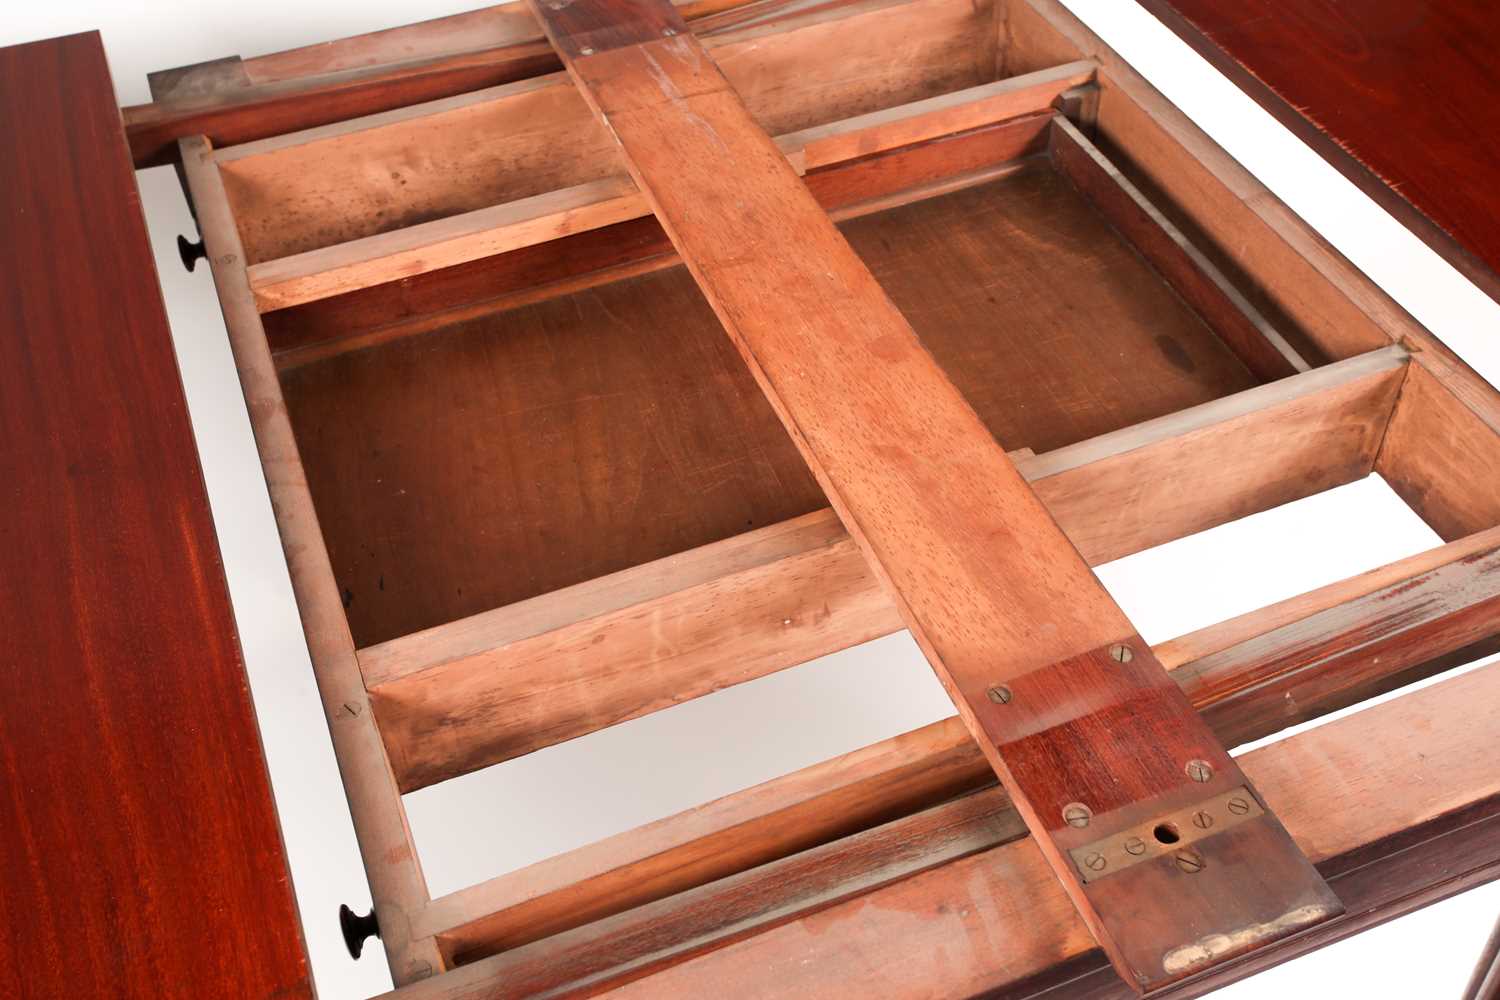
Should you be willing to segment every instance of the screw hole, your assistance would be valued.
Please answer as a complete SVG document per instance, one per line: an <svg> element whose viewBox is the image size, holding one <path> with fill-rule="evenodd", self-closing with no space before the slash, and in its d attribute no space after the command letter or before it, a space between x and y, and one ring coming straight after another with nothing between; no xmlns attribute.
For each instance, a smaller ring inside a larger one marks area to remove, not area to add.
<svg viewBox="0 0 1500 1000"><path fill-rule="evenodd" d="M1156 826L1153 831L1154 838L1162 844L1168 845L1176 843L1180 840L1180 833L1175 825L1168 823L1164 823Z"/></svg>

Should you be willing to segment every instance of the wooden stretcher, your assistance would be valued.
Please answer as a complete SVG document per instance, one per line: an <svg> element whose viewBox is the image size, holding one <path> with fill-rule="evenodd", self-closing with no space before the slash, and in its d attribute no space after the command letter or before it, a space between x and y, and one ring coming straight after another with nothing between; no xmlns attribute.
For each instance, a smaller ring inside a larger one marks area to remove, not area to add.
<svg viewBox="0 0 1500 1000"><path fill-rule="evenodd" d="M225 316L375 903L373 919L347 918L354 945L377 928L401 999L495 996L1192 996L1496 876L1500 771L1488 758L1500 725L1498 664L1234 758L1228 749L1500 649L1500 396L1262 187L1055 0L700 0L530 0L302 50L155 74L153 104L124 111L136 165L178 162L200 229ZM403 812L404 794L906 628L954 699L956 717L457 892L430 897ZM1088 568L1377 473L1445 540L1441 547L1151 648Z"/></svg>

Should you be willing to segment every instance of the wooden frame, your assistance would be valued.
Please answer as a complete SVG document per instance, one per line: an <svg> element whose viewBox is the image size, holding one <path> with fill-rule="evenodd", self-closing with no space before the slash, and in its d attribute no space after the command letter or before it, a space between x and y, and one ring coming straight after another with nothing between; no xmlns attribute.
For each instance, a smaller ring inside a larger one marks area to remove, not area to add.
<svg viewBox="0 0 1500 1000"><path fill-rule="evenodd" d="M417 70L386 61L378 36L310 57L267 58L261 83L200 69L164 80L156 106L126 110L143 161L158 157L163 129L181 129L180 158L224 310L364 857L399 996L530 995L576 989L675 996L836 951L859 959L816 966L831 992L914 991L1115 994L1124 987L1089 951L1110 934L1109 901L1076 884L1066 901L1068 830L1050 847L1030 795L1000 792L985 750L999 741L984 693L1021 682L977 672L943 651L958 626L925 602L933 579L907 567L912 535L880 528L881 508L850 479L849 428L819 438L817 399L781 394L806 355L742 329L746 354L818 476L812 509L493 607L368 641L347 600L291 387L325 369L450 338L463 323L689 267L731 329L751 315L715 277L720 251L694 237L682 177L663 188L648 147L669 141L616 84L634 47L573 40L578 25L544 16L577 81L558 72L524 8L505 5L504 32L473 53L447 51L446 29L403 29L438 46ZM1441 548L1136 654L1159 664L1226 748L1491 652L1500 636L1500 396L1336 254L1052 0L870 0L819 4L764 1L647 26L719 63L734 107L723 122L767 155L764 191L810 192L795 219L859 223L1044 171L1053 192L1101 223L1213 337L1249 385L1050 447L998 446L952 367L921 376L923 402L953 393L953 435L991 486L1013 462L1020 538L1049 540L1030 568L1064 566L1069 542L1084 557L1044 603L1077 603L1079 630L1111 624L1075 648L1016 645L1041 668L1131 636L1087 583L1093 565L1379 472L1448 543ZM968 728L953 719L440 899L429 898L404 817L401 794L898 630L916 628L932 661L960 663L945 673ZM1191 994L1495 875L1494 782L1444 765L1493 735L1464 702L1494 696L1494 667L1247 755L1238 762L1347 913L1300 935L1148 984ZM1036 900L1018 954L977 947L940 969L912 959L929 940L995 941L1020 918L1004 897ZM1383 796L1328 769L1297 772L1313 751L1402 790ZM877 88L860 70L896 38L914 55ZM993 575L967 593L1013 608L1039 599L1036 581L1004 591ZM840 922L870 894L926 919ZM333 88L370 116L311 121L304 110ZM525 120L542 124L486 145L455 138ZM1443 729L1443 739L1414 747L1392 720ZM391 166L419 149L440 165L404 176ZM1462 860L1440 872L1421 860L1437 853ZM789 973L767 991L808 988ZM817 921L833 928L825 943L806 936ZM354 50L370 52L358 70L339 61ZM831 36L869 39L830 50Z"/></svg>

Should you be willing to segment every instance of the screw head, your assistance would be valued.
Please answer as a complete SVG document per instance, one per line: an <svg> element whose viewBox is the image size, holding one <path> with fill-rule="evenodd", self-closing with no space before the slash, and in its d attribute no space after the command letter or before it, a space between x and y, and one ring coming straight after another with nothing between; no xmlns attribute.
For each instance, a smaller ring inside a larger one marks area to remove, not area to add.
<svg viewBox="0 0 1500 1000"><path fill-rule="evenodd" d="M987 695L990 701L997 704L1008 704L1012 701L1013 695L1011 690L1007 685L999 684L988 688Z"/></svg>
<svg viewBox="0 0 1500 1000"><path fill-rule="evenodd" d="M1204 783L1212 779L1214 771L1212 765L1202 759L1195 759L1188 762L1184 769L1188 777L1195 782Z"/></svg>
<svg viewBox="0 0 1500 1000"><path fill-rule="evenodd" d="M1119 663L1128 663L1132 661L1134 656L1134 651L1128 644L1116 644L1110 647L1109 652L1110 658Z"/></svg>
<svg viewBox="0 0 1500 1000"><path fill-rule="evenodd" d="M1073 802L1064 807L1062 815L1065 822L1071 827L1080 828L1088 826L1092 816L1092 811L1083 803Z"/></svg>
<svg viewBox="0 0 1500 1000"><path fill-rule="evenodd" d="M1103 870L1107 865L1107 860L1104 855L1098 852L1093 852L1086 857L1084 861L1085 866L1092 871L1097 872Z"/></svg>
<svg viewBox="0 0 1500 1000"><path fill-rule="evenodd" d="M1197 811L1193 817L1193 822L1196 827L1203 830L1211 828L1214 824L1214 817L1205 811Z"/></svg>
<svg viewBox="0 0 1500 1000"><path fill-rule="evenodd" d="M1180 870L1186 873L1195 873L1203 870L1205 866L1203 858L1195 852L1187 850L1177 852L1174 857L1175 863Z"/></svg>
<svg viewBox="0 0 1500 1000"><path fill-rule="evenodd" d="M1140 837L1130 837L1123 845L1125 850L1131 855L1138 856L1144 853L1146 849L1146 844Z"/></svg>
<svg viewBox="0 0 1500 1000"><path fill-rule="evenodd" d="M1229 811L1236 815L1244 815L1248 813L1250 807L1248 802L1244 799L1239 797L1233 797L1226 804Z"/></svg>
<svg viewBox="0 0 1500 1000"><path fill-rule="evenodd" d="M580 49L580 54L584 56L588 56L593 55L595 50L591 47L584 47Z"/></svg>

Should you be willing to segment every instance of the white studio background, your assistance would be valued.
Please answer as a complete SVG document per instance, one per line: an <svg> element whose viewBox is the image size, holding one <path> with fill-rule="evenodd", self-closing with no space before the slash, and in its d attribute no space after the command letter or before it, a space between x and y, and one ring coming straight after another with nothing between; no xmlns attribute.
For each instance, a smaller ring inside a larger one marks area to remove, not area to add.
<svg viewBox="0 0 1500 1000"><path fill-rule="evenodd" d="M422 857L434 893L450 890L941 717L951 711L908 637L897 636L661 713L407 798ZM365 910L368 896L244 408L207 268L187 275L177 261L173 237L194 232L172 170L163 167L139 175L267 752L318 991L325 1000L358 1000L390 987L376 944L358 964L345 955L334 915L340 902ZM1138 7L1122 0L1064 0L1113 47L1339 249L1492 382L1500 384L1500 306L1484 296ZM1431 546L1438 540L1375 478L1103 567L1100 575L1152 643ZM0 45L91 29L101 29L122 105L147 101L146 72L236 54L255 55L470 9L477 4L263 0L255 5L177 0L128 5L85 0L11 6L0 25ZM1230 1000L1348 994L1373 998L1458 996L1500 906L1500 885L1491 885L1421 911L1218 992Z"/></svg>

